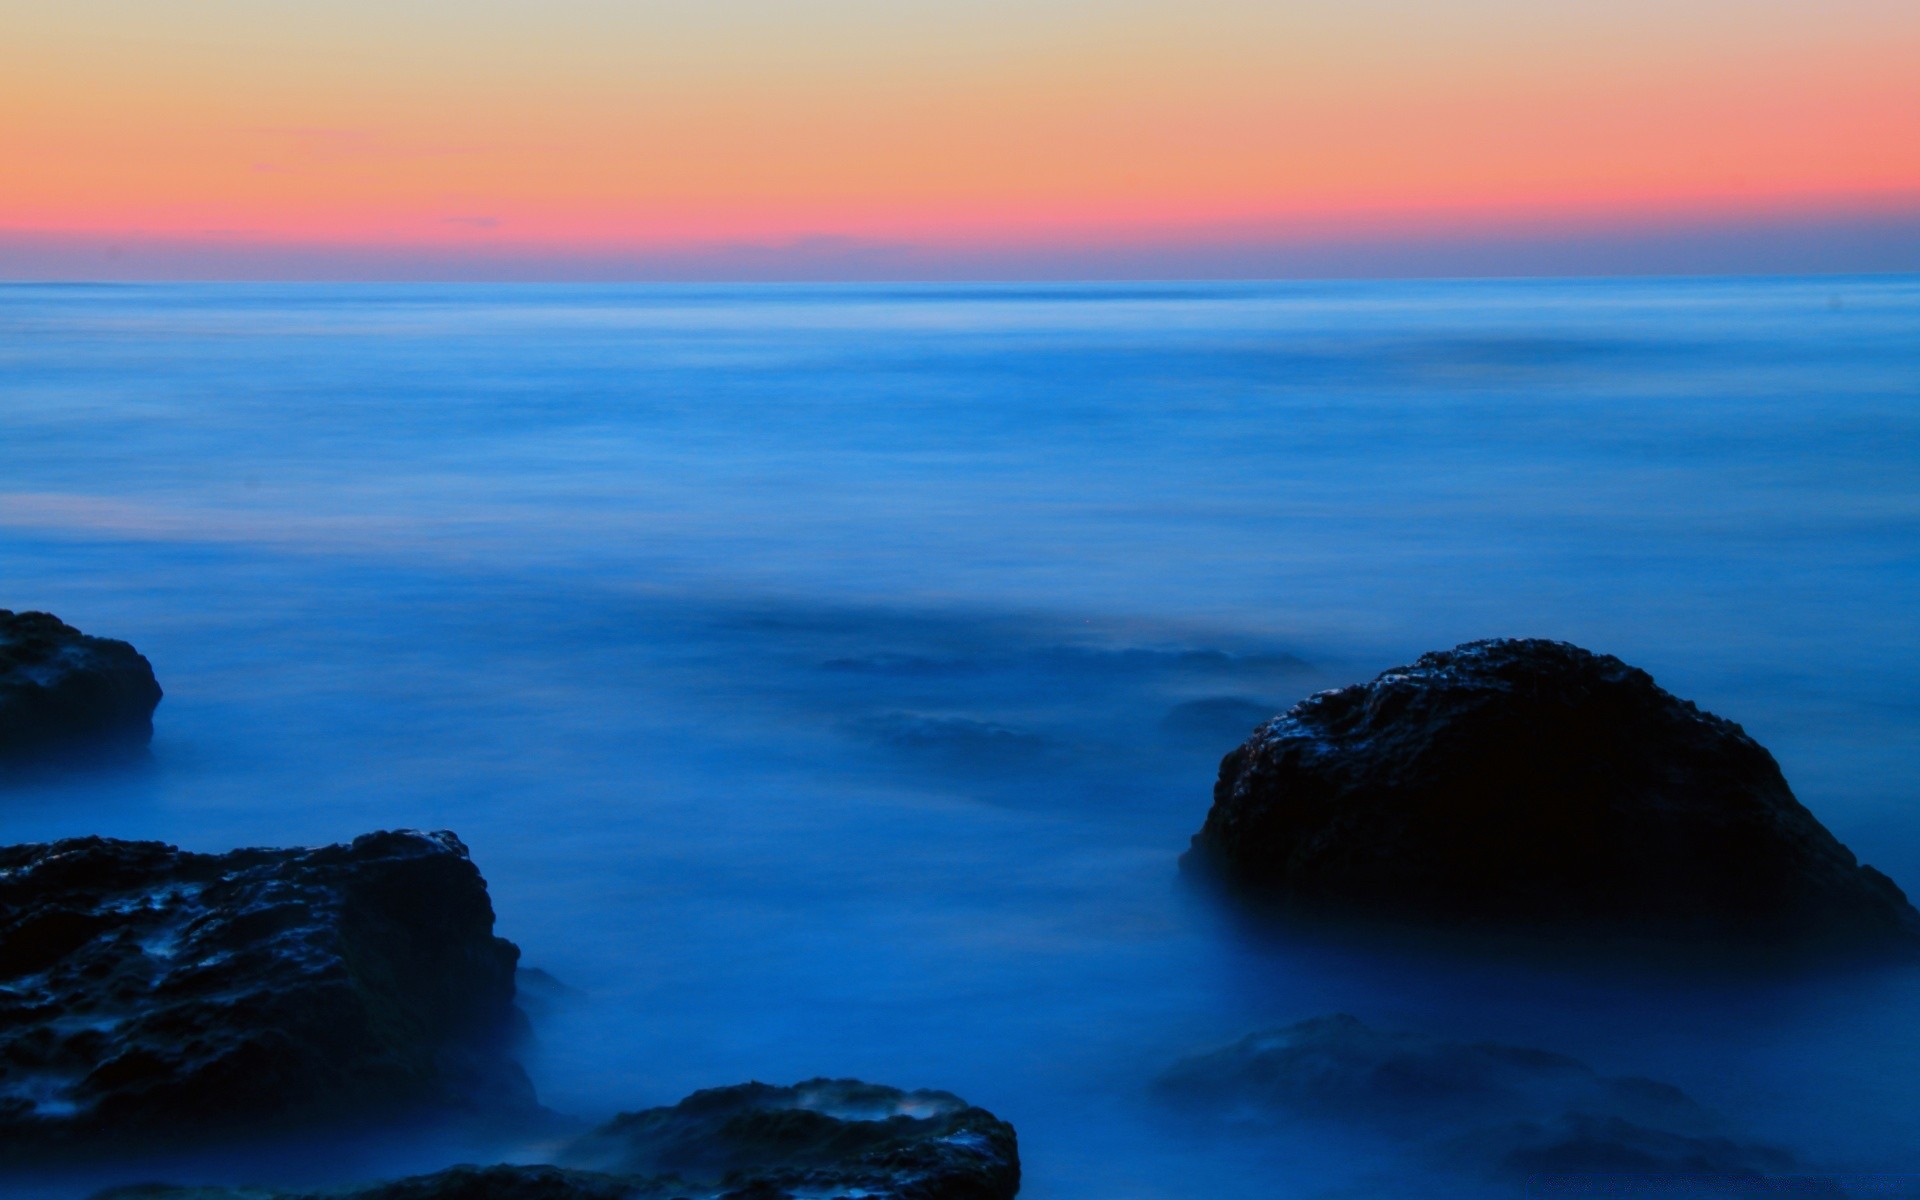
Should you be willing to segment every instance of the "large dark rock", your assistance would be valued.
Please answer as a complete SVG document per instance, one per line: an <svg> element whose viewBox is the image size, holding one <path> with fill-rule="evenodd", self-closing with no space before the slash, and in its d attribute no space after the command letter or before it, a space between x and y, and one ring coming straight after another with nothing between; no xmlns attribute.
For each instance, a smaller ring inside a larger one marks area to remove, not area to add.
<svg viewBox="0 0 1920 1200"><path fill-rule="evenodd" d="M12 1157L70 1153L108 1143L124 1147L209 1139L313 1123L361 1123L428 1108L532 1112L531 1086L506 1051L522 1020L514 1006L515 946L493 935L494 918L484 881L454 834L404 831L367 834L347 845L198 854L159 843L86 838L0 849L0 1154Z"/></svg>
<svg viewBox="0 0 1920 1200"><path fill-rule="evenodd" d="M1274 911L1561 933L1572 930L1680 941L1911 952L1920 944L1920 916L1889 878L1862 864L1795 799L1772 756L1737 725L1668 694L1640 669L1559 641L1498 639L1432 653L1363 684L1315 694L1264 725L1222 762L1212 808L1182 866Z"/></svg>
<svg viewBox="0 0 1920 1200"><path fill-rule="evenodd" d="M726 1191L760 1196L854 1195L903 1200L1005 1200L1017 1193L1020 1177L1014 1128L948 1092L908 1091L851 1080L814 1079L788 1088L755 1083L698 1092L674 1106L623 1114L579 1141L562 1156L564 1162L632 1175L671 1175Z"/></svg>
<svg viewBox="0 0 1920 1200"><path fill-rule="evenodd" d="M621 1115L559 1154L567 1166L462 1166L395 1182L322 1191L141 1186L105 1192L98 1200L667 1200L822 1200L835 1196L868 1200L1012 1200L1021 1181L1013 1127L946 1092L902 1090L848 1080L816 1079L787 1088L755 1083L698 1092L677 1105Z"/></svg>
<svg viewBox="0 0 1920 1200"><path fill-rule="evenodd" d="M148 661L126 642L84 635L48 613L0 611L0 760L123 752L145 746L152 736L152 714L163 695Z"/></svg>
<svg viewBox="0 0 1920 1200"><path fill-rule="evenodd" d="M1223 1049L1180 1062L1156 1082L1159 1098L1191 1112L1255 1129L1279 1123L1324 1122L1383 1134L1406 1146L1414 1159L1499 1177L1522 1178L1537 1173L1636 1172L1663 1173L1758 1173L1790 1170L1794 1160L1782 1150L1730 1137L1718 1118L1674 1086L1641 1077L1604 1077L1577 1059L1543 1050L1486 1043L1460 1043L1405 1033L1378 1031L1343 1013L1255 1035Z"/></svg>

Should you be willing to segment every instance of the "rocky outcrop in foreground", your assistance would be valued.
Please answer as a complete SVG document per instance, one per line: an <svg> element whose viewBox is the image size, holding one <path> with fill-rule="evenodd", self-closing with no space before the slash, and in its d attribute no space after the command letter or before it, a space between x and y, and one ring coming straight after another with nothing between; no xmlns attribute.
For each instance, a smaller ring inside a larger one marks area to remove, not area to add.
<svg viewBox="0 0 1920 1200"><path fill-rule="evenodd" d="M465 1166L390 1183L312 1193L255 1189L143 1187L114 1189L98 1200L670 1200L811 1200L829 1197L860 1197L866 1200L1012 1200L1021 1182L1013 1127L947 1092L898 1090L851 1080L815 1079L787 1088L755 1083L698 1092L674 1106L621 1115L556 1156L571 1166Z"/></svg>
<svg viewBox="0 0 1920 1200"><path fill-rule="evenodd" d="M1370 1028L1351 1016L1338 1014L1251 1036L1230 1047L1183 1061L1157 1080L1158 1098L1193 1113L1259 1128L1278 1123L1323 1122L1388 1135L1408 1147L1412 1165L1440 1165L1495 1178L1520 1179L1537 1174L1762 1174L1793 1169L1786 1152L1729 1137L1718 1119L1674 1086L1639 1077L1604 1077L1576 1059L1546 1051L1488 1043L1461 1043Z"/></svg>
<svg viewBox="0 0 1920 1200"><path fill-rule="evenodd" d="M1915 953L1920 944L1920 916L1890 879L1862 864L1794 797L1772 756L1737 725L1666 693L1643 671L1561 641L1496 639L1429 654L1365 683L1311 696L1261 727L1222 763L1211 811L1181 865L1264 908L1294 915L1346 916L1555 933L1580 931L1687 942Z"/></svg>
<svg viewBox="0 0 1920 1200"><path fill-rule="evenodd" d="M206 1140L313 1123L359 1123L437 1107L514 1113L535 1108L529 1083L505 1051L523 1021L514 1005L515 946L493 935L494 917L484 881L454 834L404 831L367 834L347 845L198 854L159 843L86 838L0 849L0 1156L15 1158Z"/></svg>
<svg viewBox="0 0 1920 1200"><path fill-rule="evenodd" d="M163 696L149 662L126 642L84 635L48 613L0 610L0 760L122 752L145 746L152 736L152 714Z"/></svg>
<svg viewBox="0 0 1920 1200"><path fill-rule="evenodd" d="M1012 1196L1019 1188L1019 1168L1013 1127L951 1094L938 1091L908 1091L851 1080L814 1079L788 1088L755 1083L698 1092L674 1106L621 1115L575 1144L561 1161L627 1174L670 1175L736 1192L752 1186L752 1195L853 1195L950 1200L992 1200Z"/></svg>
<svg viewBox="0 0 1920 1200"><path fill-rule="evenodd" d="M640 1181L548 1166L499 1165L486 1167L460 1166L432 1174L364 1186L295 1191L258 1187L179 1187L164 1185L139 1185L115 1188L96 1194L91 1200L696 1200L685 1187L675 1191L671 1181Z"/></svg>

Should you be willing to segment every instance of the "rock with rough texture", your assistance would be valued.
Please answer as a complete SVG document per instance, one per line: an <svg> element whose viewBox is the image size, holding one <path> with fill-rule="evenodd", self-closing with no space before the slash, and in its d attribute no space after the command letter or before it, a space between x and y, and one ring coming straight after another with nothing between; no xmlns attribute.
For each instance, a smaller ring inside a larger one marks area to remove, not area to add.
<svg viewBox="0 0 1920 1200"><path fill-rule="evenodd" d="M115 1188L97 1194L92 1200L683 1200L693 1200L693 1193L673 1189L670 1181L635 1180L547 1166L507 1165L480 1167L464 1165L438 1172L384 1183L313 1190L282 1190L260 1187L179 1187L164 1185L139 1185Z"/></svg>
<svg viewBox="0 0 1920 1200"><path fill-rule="evenodd" d="M698 1092L677 1105L620 1115L558 1155L568 1166L464 1166L389 1183L315 1191L144 1186L114 1189L97 1200L673 1200L821 1200L838 1196L868 1200L1012 1200L1020 1185L1016 1138L1010 1125L944 1091L907 1091L849 1080L816 1079L787 1088L755 1083Z"/></svg>
<svg viewBox="0 0 1920 1200"><path fill-rule="evenodd" d="M1674 1086L1644 1078L1603 1076L1577 1059L1543 1050L1486 1043L1459 1043L1412 1034L1376 1030L1343 1013L1252 1036L1224 1049L1183 1061L1162 1075L1155 1087L1161 1100L1193 1112L1256 1128L1280 1122L1328 1122L1390 1136L1406 1146L1418 1160L1499 1177L1521 1178L1536 1173L1630 1172L1761 1173L1791 1170L1793 1159L1783 1151L1729 1137L1720 1120Z"/></svg>
<svg viewBox="0 0 1920 1200"><path fill-rule="evenodd" d="M144 747L152 736L152 714L163 695L148 661L126 642L84 635L48 613L0 611L0 761L55 756L79 756L120 753Z"/></svg>
<svg viewBox="0 0 1920 1200"><path fill-rule="evenodd" d="M204 1140L319 1123L357 1124L435 1108L503 1113L535 1110L527 1076L508 1058L508 1044L524 1022L514 1005L515 946L493 935L493 913L484 881L453 833L369 833L347 845L199 854L158 843L86 838L0 849L0 1156L29 1157Z"/></svg>
<svg viewBox="0 0 1920 1200"><path fill-rule="evenodd" d="M1665 940L1912 953L1920 946L1920 917L1894 882L1856 859L1793 795L1772 756L1737 725L1666 693L1642 670L1563 642L1498 638L1429 654L1363 684L1315 694L1261 727L1222 762L1212 809L1182 864L1273 911L1559 933L1579 931Z"/></svg>
<svg viewBox="0 0 1920 1200"><path fill-rule="evenodd" d="M700 1091L674 1106L623 1114L579 1141L562 1158L569 1164L634 1175L670 1175L732 1193L766 1197L850 1194L904 1200L1005 1200L1019 1190L1019 1167L1013 1127L947 1092L909 1091L851 1080L813 1079L788 1088L756 1083Z"/></svg>

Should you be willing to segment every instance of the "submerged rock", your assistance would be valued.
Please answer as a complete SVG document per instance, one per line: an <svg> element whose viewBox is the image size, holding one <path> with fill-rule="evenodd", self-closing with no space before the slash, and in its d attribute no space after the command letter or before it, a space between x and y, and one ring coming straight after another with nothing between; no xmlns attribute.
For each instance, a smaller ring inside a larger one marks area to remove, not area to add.
<svg viewBox="0 0 1920 1200"><path fill-rule="evenodd" d="M1740 728L1660 689L1645 671L1560 641L1498 639L1431 653L1362 684L1316 694L1262 726L1222 762L1211 811L1181 865L1281 913L1362 917L1557 932L1573 929L1663 939L1914 952L1920 945L1920 917L1893 881L1864 865L1797 801L1771 755Z"/></svg>
<svg viewBox="0 0 1920 1200"><path fill-rule="evenodd" d="M1161 729L1179 739L1213 745L1230 738L1245 737L1248 731L1264 722L1272 713L1273 707L1238 696L1215 696L1182 702L1171 707L1162 718Z"/></svg>
<svg viewBox="0 0 1920 1200"><path fill-rule="evenodd" d="M1489 1043L1456 1043L1409 1033L1376 1030L1348 1014L1336 1014L1249 1036L1231 1046L1183 1061L1160 1076L1155 1087L1161 1096L1203 1106L1235 1108L1256 1115L1290 1114L1365 1124L1398 1135L1424 1135L1575 1110L1694 1130L1706 1123L1706 1113L1680 1090L1648 1079L1603 1077L1578 1059L1544 1050Z"/></svg>
<svg viewBox="0 0 1920 1200"><path fill-rule="evenodd" d="M850 723L847 728L860 737L896 751L946 760L950 766L981 768L1027 764L1045 755L1053 746L1049 739L1036 733L994 722L965 717L931 715L908 712L875 714Z"/></svg>
<svg viewBox="0 0 1920 1200"><path fill-rule="evenodd" d="M126 642L84 635L48 613L0 610L0 760L120 752L146 746L152 735L152 715L163 695L148 661Z"/></svg>
<svg viewBox="0 0 1920 1200"><path fill-rule="evenodd" d="M494 917L484 881L453 833L372 833L341 846L199 855L159 843L86 838L0 849L0 1154L17 1157L208 1139L316 1122L358 1123L440 1107L499 1112L534 1111L531 1086L506 1049L523 1020L514 1006L515 946L493 935Z"/></svg>
<svg viewBox="0 0 1920 1200"><path fill-rule="evenodd" d="M1585 1176L1597 1175L1763 1177L1794 1172L1799 1168L1793 1156L1782 1149L1713 1133L1689 1133L1646 1126L1623 1118L1570 1111L1547 1120L1521 1120L1468 1133L1433 1147L1433 1159L1439 1163L1484 1171L1500 1177L1520 1179L1544 1175Z"/></svg>
<svg viewBox="0 0 1920 1200"><path fill-rule="evenodd" d="M97 1200L670 1200L821 1200L835 1196L868 1200L1012 1200L1021 1179L1013 1127L947 1092L902 1090L850 1080L815 1079L787 1088L754 1083L697 1092L677 1105L620 1115L557 1156L568 1165L464 1166L389 1183L317 1191L144 1186L111 1190Z"/></svg>
<svg viewBox="0 0 1920 1200"><path fill-rule="evenodd" d="M1280 1122L1323 1121L1397 1138L1422 1159L1507 1178L1537 1173L1632 1172L1755 1173L1789 1170L1794 1162L1784 1151L1727 1137L1719 1119L1672 1085L1644 1078L1603 1076L1577 1059L1543 1050L1486 1043L1460 1043L1405 1033L1378 1031L1343 1013L1252 1036L1224 1049L1183 1061L1159 1077L1155 1090L1162 1100L1194 1112L1254 1127Z"/></svg>

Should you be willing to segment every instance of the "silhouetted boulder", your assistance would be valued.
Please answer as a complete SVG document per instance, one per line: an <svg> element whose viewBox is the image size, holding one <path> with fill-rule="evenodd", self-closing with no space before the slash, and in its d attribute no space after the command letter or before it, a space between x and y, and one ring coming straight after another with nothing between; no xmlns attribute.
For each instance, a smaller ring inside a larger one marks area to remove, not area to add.
<svg viewBox="0 0 1920 1200"><path fill-rule="evenodd" d="M137 1147L316 1123L356 1123L428 1108L534 1112L531 1085L505 1052L523 1020L514 1006L515 946L493 935L494 916L483 879L453 833L369 833L344 846L199 855L159 843L86 838L0 849L0 1156L58 1155L104 1144Z"/></svg>
<svg viewBox="0 0 1920 1200"><path fill-rule="evenodd" d="M143 748L152 736L152 714L163 695L148 661L126 642L84 635L48 613L0 611L0 761L66 755L81 757Z"/></svg>
<svg viewBox="0 0 1920 1200"><path fill-rule="evenodd" d="M98 1200L461 1200L815 1200L852 1196L868 1200L1012 1200L1020 1181L1016 1141L1012 1126L946 1092L898 1090L849 1080L816 1079L787 1088L755 1083L698 1092L677 1105L621 1115L560 1153L567 1166L464 1166L395 1182L311 1193L299 1190L143 1187L113 1189Z"/></svg>
<svg viewBox="0 0 1920 1200"><path fill-rule="evenodd" d="M1796 800L1771 755L1736 725L1662 691L1646 672L1560 641L1501 639L1470 643L1383 673L1369 683L1318 693L1262 726L1222 762L1213 805L1182 866L1274 911L1563 933L1571 930L1683 941L1911 952L1920 944L1920 916L1891 881L1857 859Z"/></svg>
<svg viewBox="0 0 1920 1200"><path fill-rule="evenodd" d="M1522 1177L1537 1173L1633 1172L1760 1173L1792 1169L1792 1158L1783 1151L1729 1137L1719 1119L1672 1085L1644 1078L1603 1076L1579 1060L1543 1050L1486 1043L1462 1043L1372 1028L1343 1013L1253 1035L1229 1047L1180 1062L1160 1077L1155 1089L1162 1100L1195 1113L1256 1128L1277 1123L1328 1122L1384 1134L1401 1142L1417 1160L1495 1176Z"/></svg>

